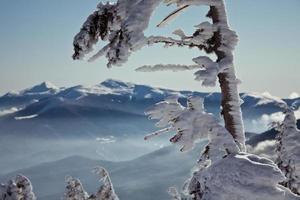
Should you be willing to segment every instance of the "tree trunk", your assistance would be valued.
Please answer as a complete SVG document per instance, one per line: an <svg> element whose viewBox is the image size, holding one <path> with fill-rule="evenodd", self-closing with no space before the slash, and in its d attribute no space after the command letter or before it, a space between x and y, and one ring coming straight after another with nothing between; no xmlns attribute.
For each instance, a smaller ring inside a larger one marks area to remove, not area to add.
<svg viewBox="0 0 300 200"><path fill-rule="evenodd" d="M241 111L240 104L240 99L237 86L238 82L235 73L233 62L233 52L223 51L219 50L219 48L222 44L222 37L223 37L221 29L214 35L214 51L217 56L217 62L219 62L225 58L230 58L231 62L228 68L218 75L221 90L222 98L221 104L222 108L221 113L224 119L225 125L226 128L233 137L242 151L246 151L245 144L245 135L244 131ZM226 14L225 5L223 1L221 5L213 6L210 7L210 10L207 16L212 19L213 24L218 24L219 27L229 28Z"/></svg>

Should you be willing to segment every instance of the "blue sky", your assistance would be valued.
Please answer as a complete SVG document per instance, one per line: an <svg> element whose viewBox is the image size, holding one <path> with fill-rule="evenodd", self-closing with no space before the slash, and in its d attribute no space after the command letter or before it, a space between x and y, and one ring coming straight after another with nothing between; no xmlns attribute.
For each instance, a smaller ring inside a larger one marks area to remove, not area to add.
<svg viewBox="0 0 300 200"><path fill-rule="evenodd" d="M145 47L141 51L134 53L123 67L117 67L110 69L105 68L105 58L92 63L88 63L84 61L75 61L71 59L73 37L78 31L85 19L95 8L99 1L94 0L0 0L0 94L13 90L17 90L25 88L46 80L60 86L71 86L81 84L87 85L96 84L108 78L113 78L121 80L170 88L203 91L219 91L219 88L203 88L200 83L193 80L192 72L171 72L139 73L134 71L135 68L145 64L171 63L192 64L191 58L202 55L199 51L182 48L172 48L164 49L160 46ZM238 76L243 82L240 86L240 91L255 92L269 91L272 95L287 96L294 91L300 93L300 83L299 79L300 71L299 59L300 47L300 0L279 1L269 0L227 0L228 14L231 26L239 35L240 41L235 52L236 57L235 62ZM169 34L174 30L181 27L187 32L192 32L193 25L199 24L204 18L206 8L193 7L182 15L168 27L161 29L154 27L158 22L173 9L162 5L155 13L146 34Z"/></svg>

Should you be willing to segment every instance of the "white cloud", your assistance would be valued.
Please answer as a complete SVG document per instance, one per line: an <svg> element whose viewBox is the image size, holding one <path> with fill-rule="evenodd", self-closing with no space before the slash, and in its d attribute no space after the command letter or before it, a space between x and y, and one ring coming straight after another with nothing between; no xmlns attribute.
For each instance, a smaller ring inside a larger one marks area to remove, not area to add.
<svg viewBox="0 0 300 200"><path fill-rule="evenodd" d="M276 156L275 151L275 147L276 141L274 140L268 140L261 142L256 145L255 147L247 146L248 153L249 152L253 154L268 158L272 160L274 160Z"/></svg>
<svg viewBox="0 0 300 200"><path fill-rule="evenodd" d="M96 138L96 141L100 143L101 144L107 144L116 142L115 138L113 137L115 136L110 136L108 137L104 138L106 137L100 138L101 137Z"/></svg>
<svg viewBox="0 0 300 200"><path fill-rule="evenodd" d="M284 116L283 112L278 112L267 115L269 114L264 114L257 120L252 120L252 124L255 126L261 126L265 128L263 129L268 129L270 124L273 122L282 122L284 120L285 114ZM300 107L298 110L294 111L296 119L300 119Z"/></svg>
<svg viewBox="0 0 300 200"><path fill-rule="evenodd" d="M282 122L284 119L284 114L281 112L275 112L277 113L273 113L269 115L265 114L264 113L261 117L261 120L263 124L267 125L273 122Z"/></svg>

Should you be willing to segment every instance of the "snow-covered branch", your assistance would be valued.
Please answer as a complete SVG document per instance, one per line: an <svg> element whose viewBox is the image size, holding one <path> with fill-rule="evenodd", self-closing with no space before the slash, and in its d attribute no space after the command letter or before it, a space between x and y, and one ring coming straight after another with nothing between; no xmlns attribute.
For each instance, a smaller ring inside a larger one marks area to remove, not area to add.
<svg viewBox="0 0 300 200"><path fill-rule="evenodd" d="M148 37L148 45L157 44L157 43L161 43L165 44L166 47L173 46L177 46L182 47L186 46L190 48L195 47L201 50L203 50L207 53L212 53L214 49L214 48L213 44L209 41L213 40L214 35L217 31L217 27L214 25L208 22L202 22L201 24L194 26L196 27L196 31L191 36L187 36L181 29L176 30L172 33L180 37L180 39L175 39L171 37L157 36L152 36Z"/></svg>
<svg viewBox="0 0 300 200"><path fill-rule="evenodd" d="M126 62L131 53L145 45L148 41L144 35L143 31L147 28L151 14L161 1L162 0L136 0L132 1L120 0L115 4L107 3L106 4L100 3L97 8L97 10L89 16L83 25L79 33L75 36L73 44L74 46L74 52L73 59L81 59L93 50L93 46L97 43L99 39L104 41L108 41L108 44L101 49L98 53L91 57L90 62L102 56L106 56L108 60L107 66L109 67L113 65L120 65Z"/></svg>
<svg viewBox="0 0 300 200"><path fill-rule="evenodd" d="M36 200L35 194L33 192L32 184L28 178L22 175L18 175L14 178L16 179L11 180L6 184L1 184L0 187L0 199L3 200Z"/></svg>
<svg viewBox="0 0 300 200"><path fill-rule="evenodd" d="M226 58L219 62L215 62L210 59L209 57L205 56L200 56L193 59L193 61L197 64L195 65L191 65L169 64L158 64L153 66L147 65L137 68L136 71L141 72L146 72L167 71L174 71L172 72L180 71L193 70L197 69L199 70L194 73L195 75L195 80L201 81L203 86L215 86L218 78L218 74L222 72L227 69L228 65L226 65Z"/></svg>
<svg viewBox="0 0 300 200"><path fill-rule="evenodd" d="M177 100L177 97L169 97L164 101L156 104L146 112L150 119L160 120L155 124L159 127L167 127L151 134L145 137L147 139L165 132L176 131L176 134L169 140L172 142L182 146L181 151L187 151L193 148L198 141L202 139L208 139L209 141L207 148L207 151L204 151L205 157L201 162L206 162L207 159L214 160L230 153L238 152L239 150L232 137L223 126L220 125L213 115L205 112L203 106L203 99L198 97L192 97L188 98L186 107L181 105Z"/></svg>
<svg viewBox="0 0 300 200"><path fill-rule="evenodd" d="M200 6L198 5L214 6L220 5L222 2L219 0L164 0L164 2L168 5L175 4L179 7L181 7L187 5L193 5Z"/></svg>
<svg viewBox="0 0 300 200"><path fill-rule="evenodd" d="M116 5L108 3L104 4L101 3L97 6L98 10L92 13L87 19L83 25L79 33L75 36L73 46L74 44L74 52L73 59L80 59L93 50L93 46L98 42L99 38L103 40L108 40L109 35L110 31L116 34L119 26L120 26L120 21L117 20L116 13ZM109 38L112 40L114 38Z"/></svg>
<svg viewBox="0 0 300 200"><path fill-rule="evenodd" d="M185 10L185 9L189 7L189 5L185 5L183 6L182 6L177 9L164 18L157 26L157 27L161 27L165 26L171 21L181 14L181 12Z"/></svg>
<svg viewBox="0 0 300 200"><path fill-rule="evenodd" d="M160 43L164 43L171 46L176 45L180 46L197 47L204 50L208 53L212 53L214 50L214 46L213 42L215 35L219 27L208 22L204 22L196 26L196 30L192 36L185 36L182 30L177 30L173 33L182 37L178 40L161 36L151 36L148 38L145 37L143 32L147 27L152 13L161 1L162 0L147 0L149 1L137 0L129 3L125 0L119 0L116 4L107 3L105 4L101 3L98 5L97 10L89 16L79 32L74 39L74 59L81 59L93 50L93 46L97 43L99 39L105 41L109 42L93 56L88 60L92 61L102 56L106 56L108 60L108 66L115 65L120 65L126 62L132 51L136 50L147 44ZM195 3L196 2L190 2L190 4L185 3L176 11L170 14L161 24L165 24L171 16L176 15L185 8ZM208 4L204 2L202 5Z"/></svg>
<svg viewBox="0 0 300 200"><path fill-rule="evenodd" d="M180 71L184 71L198 69L201 67L198 65L189 65L171 64L158 64L156 65L152 65L154 66L149 65L145 65L136 69L137 72L148 72L165 71L171 71L175 72Z"/></svg>

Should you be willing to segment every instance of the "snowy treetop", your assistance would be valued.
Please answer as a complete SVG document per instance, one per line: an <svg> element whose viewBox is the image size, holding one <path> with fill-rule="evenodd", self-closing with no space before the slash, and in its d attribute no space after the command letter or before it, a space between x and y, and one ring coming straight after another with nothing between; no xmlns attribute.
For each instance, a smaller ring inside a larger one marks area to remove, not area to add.
<svg viewBox="0 0 300 200"><path fill-rule="evenodd" d="M287 177L287 180L283 182L283 185L291 189L296 194L300 195L300 130L297 129L296 120L295 114L292 109L287 109L285 113L285 117L279 128L279 133L277 137L277 152L278 156L276 160L279 167Z"/></svg>
<svg viewBox="0 0 300 200"><path fill-rule="evenodd" d="M36 200L35 194L33 192L32 184L28 178L22 175L18 175L15 177L16 178L11 180L6 184L1 184L0 187L0 199L3 200Z"/></svg>
<svg viewBox="0 0 300 200"><path fill-rule="evenodd" d="M115 193L113 186L108 173L103 167L98 167L94 168L93 172L98 175L102 184L98 190L95 194L90 195L85 191L83 186L79 179L78 179L71 177L67 177L66 182L66 189L64 197L65 200L119 200L119 199Z"/></svg>
<svg viewBox="0 0 300 200"><path fill-rule="evenodd" d="M87 193L84 189L80 180L69 176L67 177L66 178L66 183L67 183L65 195L65 200L85 200L89 197Z"/></svg>

